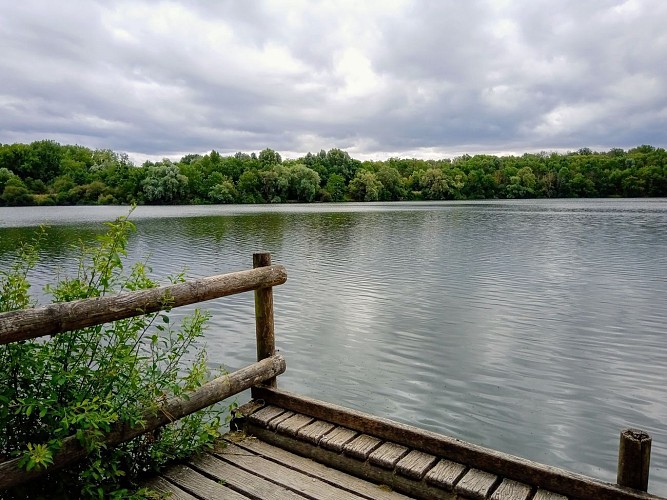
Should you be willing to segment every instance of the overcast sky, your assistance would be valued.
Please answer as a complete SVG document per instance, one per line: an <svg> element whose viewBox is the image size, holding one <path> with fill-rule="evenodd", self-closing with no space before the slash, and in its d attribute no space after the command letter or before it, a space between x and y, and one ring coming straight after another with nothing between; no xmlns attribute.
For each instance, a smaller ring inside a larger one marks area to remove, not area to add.
<svg viewBox="0 0 667 500"><path fill-rule="evenodd" d="M522 153L527 151L626 148L644 144L667 147L667 0L406 0L256 1L246 0L186 1L0 0L0 143L11 143L47 139L128 153L136 160L216 150L224 154L273 148L289 158L338 146L357 158L418 157L446 157L467 153Z"/></svg>

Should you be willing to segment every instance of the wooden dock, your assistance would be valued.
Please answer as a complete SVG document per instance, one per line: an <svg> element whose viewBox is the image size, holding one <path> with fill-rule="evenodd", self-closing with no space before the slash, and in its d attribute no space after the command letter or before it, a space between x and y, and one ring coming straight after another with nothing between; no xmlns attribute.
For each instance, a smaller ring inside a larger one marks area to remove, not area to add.
<svg viewBox="0 0 667 500"><path fill-rule="evenodd" d="M661 498L647 493L651 440L645 432L629 429L621 431L617 485L468 443L460 440L278 389L275 378L285 371L286 362L275 350L272 288L287 281L285 268L271 265L270 254L254 254L253 269L154 289L0 314L0 343L4 344L64 332L166 308L165 297L169 297L169 308L255 290L257 363L216 379L180 397L163 402L159 410L144 416L144 426L111 428L105 443L112 447L250 388L253 400L236 411L232 426L237 432L229 435L213 451L174 465L145 484L176 499L282 499L297 498L320 499L394 499L559 500L568 499L653 500ZM15 459L0 463L0 491L38 477L44 471L25 471ZM82 459L87 453L73 436L68 437L48 468L49 472Z"/></svg>
<svg viewBox="0 0 667 500"><path fill-rule="evenodd" d="M258 389L267 399L285 402L292 410L257 399L243 406L233 426L242 430L227 435L214 451L169 468L163 474L148 481L147 485L176 499L245 498L276 499L290 498L325 499L379 499L558 500L574 499L647 500L660 498L640 491L625 488L474 445L458 440L327 403L273 389Z"/></svg>

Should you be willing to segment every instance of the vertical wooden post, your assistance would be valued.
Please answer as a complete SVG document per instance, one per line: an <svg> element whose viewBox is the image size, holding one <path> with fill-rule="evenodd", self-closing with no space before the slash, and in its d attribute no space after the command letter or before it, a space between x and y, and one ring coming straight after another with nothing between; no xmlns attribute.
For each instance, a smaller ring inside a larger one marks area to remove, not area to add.
<svg viewBox="0 0 667 500"><path fill-rule="evenodd" d="M648 487L649 470L651 447L651 438L646 432L635 429L626 429L621 431L620 438L617 478L618 485L636 489L646 492Z"/></svg>
<svg viewBox="0 0 667 500"><path fill-rule="evenodd" d="M255 303L257 355L257 361L260 361L275 354L274 316L272 287L258 289L254 291ZM253 253L253 268L271 266L271 253ZM274 378L267 381L266 385L273 388L277 387L276 379Z"/></svg>

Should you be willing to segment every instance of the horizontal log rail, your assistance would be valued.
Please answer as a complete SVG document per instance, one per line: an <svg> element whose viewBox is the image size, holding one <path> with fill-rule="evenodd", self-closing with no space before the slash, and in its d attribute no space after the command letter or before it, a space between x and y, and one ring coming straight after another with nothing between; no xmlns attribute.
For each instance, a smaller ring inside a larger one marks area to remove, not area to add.
<svg viewBox="0 0 667 500"><path fill-rule="evenodd" d="M113 321L222 297L283 284L288 279L283 266L267 266L249 270L220 275L157 288L123 293L113 296L108 296L54 304L27 310L14 311L0 314L0 345L84 328Z"/></svg>
<svg viewBox="0 0 667 500"><path fill-rule="evenodd" d="M117 426L106 436L105 445L114 446L130 440L142 434L149 432L264 382L274 379L278 375L284 373L286 366L284 358L280 355L274 355L230 374L219 377L205 384L183 397L175 397L168 400L155 411L144 413L145 425L135 427ZM14 459L0 464L0 491L26 482L46 473L50 473L84 458L88 454L74 435L65 439L53 462L47 469L26 471L18 466L19 459Z"/></svg>

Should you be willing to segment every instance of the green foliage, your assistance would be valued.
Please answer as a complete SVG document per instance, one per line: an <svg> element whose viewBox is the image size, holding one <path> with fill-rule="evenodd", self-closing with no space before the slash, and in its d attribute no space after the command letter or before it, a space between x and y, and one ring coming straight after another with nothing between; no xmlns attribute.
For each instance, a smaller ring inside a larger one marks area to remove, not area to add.
<svg viewBox="0 0 667 500"><path fill-rule="evenodd" d="M654 197L667 196L667 150L646 145L628 150L614 148L607 152L597 152L585 147L570 153L541 153L518 156L464 155L451 159L433 160L390 158L385 161L358 161L338 148L307 154L301 158L284 160L278 152L267 148L257 154L237 153L227 157L214 150L205 155L189 154L176 163L168 159L156 163L148 162L138 168L124 155L106 149L92 150L81 146L61 145L52 141L39 141L29 144L0 145L0 206L149 203L158 204L259 203L365 200L373 201L515 198L594 197Z"/></svg>
<svg viewBox="0 0 667 500"><path fill-rule="evenodd" d="M25 470L47 468L45 479L33 482L12 492L17 496L82 497L129 497L136 479L143 473L158 469L168 461L185 457L211 444L217 436L221 417L220 411L207 410L179 420L155 432L143 435L113 449L105 447L104 434L119 425L140 426L145 411L159 412L159 403L170 397L183 395L209 379L206 354L200 344L208 315L198 310L175 325L168 312L158 312L50 337L0 346L0 457L18 457ZM148 266L142 261L126 267L126 245L134 224L123 217L108 225L108 232L93 246L80 244L78 273L61 279L45 288L56 302L104 296L122 291L147 289L158 285L148 276ZM0 272L0 313L33 306L28 275L38 260L40 240L44 232L40 230L33 241L19 245L14 266ZM64 440L73 435L90 454L83 462L49 474L48 469Z"/></svg>

